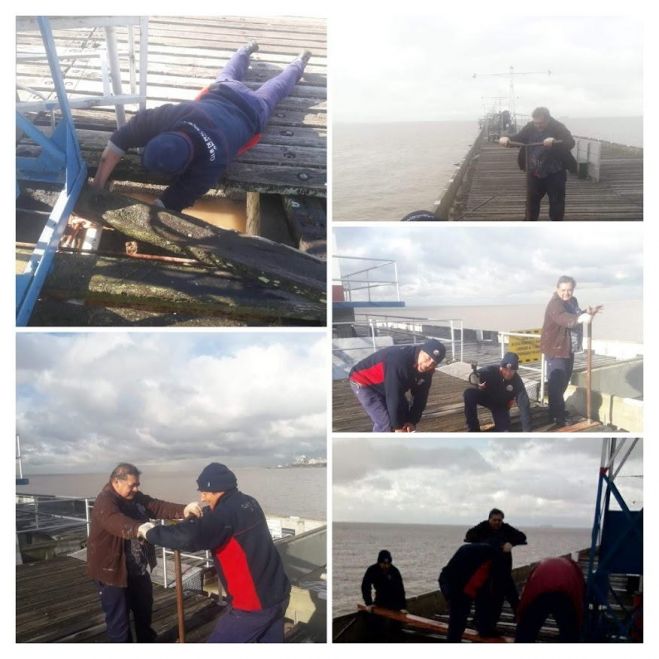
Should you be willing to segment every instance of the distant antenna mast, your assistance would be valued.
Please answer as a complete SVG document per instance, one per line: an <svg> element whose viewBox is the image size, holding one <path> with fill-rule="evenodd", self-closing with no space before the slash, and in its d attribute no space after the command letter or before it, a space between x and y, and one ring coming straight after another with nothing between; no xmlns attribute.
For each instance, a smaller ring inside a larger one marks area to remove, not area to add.
<svg viewBox="0 0 659 659"><path fill-rule="evenodd" d="M509 77L509 111L513 117L516 115L514 82L516 76L527 75L551 75L551 70L543 71L521 72L515 71L513 66L510 66L508 72L494 73L488 73L482 74L474 73L472 78L483 77Z"/></svg>

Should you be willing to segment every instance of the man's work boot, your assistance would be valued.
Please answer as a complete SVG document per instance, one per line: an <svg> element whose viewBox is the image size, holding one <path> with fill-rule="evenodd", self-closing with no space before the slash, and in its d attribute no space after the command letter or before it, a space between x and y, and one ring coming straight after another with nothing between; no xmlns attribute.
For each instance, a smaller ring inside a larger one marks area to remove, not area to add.
<svg viewBox="0 0 659 659"><path fill-rule="evenodd" d="M303 62L306 65L312 55L311 51L307 49L305 49L300 53L299 57Z"/></svg>
<svg viewBox="0 0 659 659"><path fill-rule="evenodd" d="M256 40L251 40L247 45L247 50L250 55L259 50L259 45Z"/></svg>

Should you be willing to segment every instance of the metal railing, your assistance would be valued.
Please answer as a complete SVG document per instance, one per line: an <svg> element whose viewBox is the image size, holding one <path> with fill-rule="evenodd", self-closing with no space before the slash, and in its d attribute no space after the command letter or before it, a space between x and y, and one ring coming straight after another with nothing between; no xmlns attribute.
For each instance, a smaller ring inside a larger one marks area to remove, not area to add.
<svg viewBox="0 0 659 659"><path fill-rule="evenodd" d="M364 290L367 302L374 302L375 290L383 288L395 289L395 301L400 303L400 295L397 266L396 261L389 259L382 259L334 255L333 257L338 264L340 272L339 277L333 277L332 284L341 286L345 297L345 301L351 302L356 301L355 293L359 293L358 297L364 297ZM374 264L367 267L360 267L345 274L342 265L353 261L368 262ZM393 269L393 274L387 275L387 269Z"/></svg>
<svg viewBox="0 0 659 659"><path fill-rule="evenodd" d="M367 336L370 340L373 351L377 350L376 337L389 335L378 334L378 330L385 330L401 333L410 337L410 341L397 341L395 345L416 345L423 342L434 334L428 330L428 326L444 326L449 332L449 337L435 337L449 344L452 361L463 361L464 349L464 324L462 319L432 319L385 315L369 315L360 316L365 319L361 321L334 322L332 327L349 326L356 328L362 327L367 330ZM359 350L363 350L363 346L357 346L353 348L333 348L333 352L347 352Z"/></svg>

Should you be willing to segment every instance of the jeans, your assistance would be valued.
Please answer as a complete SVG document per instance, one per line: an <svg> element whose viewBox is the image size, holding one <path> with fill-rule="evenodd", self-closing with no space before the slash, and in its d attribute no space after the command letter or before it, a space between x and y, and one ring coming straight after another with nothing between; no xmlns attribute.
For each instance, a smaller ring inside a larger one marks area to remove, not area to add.
<svg viewBox="0 0 659 659"><path fill-rule="evenodd" d="M559 423L564 423L566 420L566 414L564 398L564 394L570 381L573 369L574 361L574 355L572 354L567 358L551 358L547 359L549 412L552 419Z"/></svg>
<svg viewBox="0 0 659 659"><path fill-rule="evenodd" d="M550 220L559 221L564 219L566 186L567 175L565 170L550 174L544 178L539 178L530 174L527 177L527 193L526 216L526 220L538 220L541 200L547 194L549 201L549 216Z"/></svg>
<svg viewBox="0 0 659 659"><path fill-rule="evenodd" d="M246 611L235 609L230 605L228 611L221 615L215 628L207 640L208 643L284 643L284 615L290 599L286 598L284 602L260 611Z"/></svg>
<svg viewBox="0 0 659 659"><path fill-rule="evenodd" d="M578 642L580 635L577 613L574 609L574 605L566 594L559 592L542 594L524 609L516 629L515 642L528 643L535 642L542 626L550 615L553 617L559 629L559 642Z"/></svg>
<svg viewBox="0 0 659 659"><path fill-rule="evenodd" d="M156 635L151 627L153 600L152 585L149 573L139 576L128 576L128 587L111 586L97 581L101 605L106 618L107 634L111 642L120 643L133 642L130 627L130 614L132 610L135 626L137 643L148 643L156 641Z"/></svg>
<svg viewBox="0 0 659 659"><path fill-rule="evenodd" d="M387 407L385 398L374 391L369 387L360 386L351 381L350 384L352 390L355 394L359 402L370 418L373 423L373 432L392 432L391 423Z"/></svg>
<svg viewBox="0 0 659 659"><path fill-rule="evenodd" d="M235 92L241 95L257 109L259 120L259 132L263 131L274 109L279 102L290 94L303 73L306 64L298 57L286 66L282 72L264 83L256 90L252 90L242 83L248 69L250 56L246 45L234 53L229 61L219 73L214 82L229 86Z"/></svg>
<svg viewBox="0 0 659 659"><path fill-rule="evenodd" d="M467 425L470 432L480 432L480 427L477 410L478 404L491 410L495 426L493 431L500 432L507 432L510 427L510 414L508 408L502 405L497 405L492 402L486 392L475 388L470 388L465 390L463 395L464 403L464 411Z"/></svg>

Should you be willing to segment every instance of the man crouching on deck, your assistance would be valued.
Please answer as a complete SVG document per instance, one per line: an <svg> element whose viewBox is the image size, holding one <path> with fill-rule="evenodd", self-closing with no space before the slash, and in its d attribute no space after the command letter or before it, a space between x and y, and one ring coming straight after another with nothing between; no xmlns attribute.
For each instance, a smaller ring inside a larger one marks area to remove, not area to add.
<svg viewBox="0 0 659 659"><path fill-rule="evenodd" d="M446 351L444 345L436 339L428 339L423 345L392 346L381 349L354 365L349 374L349 382L353 392L373 423L373 432L414 432L426 406L433 375L436 368L445 356ZM406 395L409 390L410 401Z"/></svg>
<svg viewBox="0 0 659 659"><path fill-rule="evenodd" d="M218 575L227 594L228 610L220 617L207 642L237 643L242 642L275 643L284 641L284 616L288 603L291 585L284 571L281 559L269 532L264 512L256 500L238 490L236 476L224 464L212 463L204 468L197 480L201 503L206 505L200 518L192 518L173 526L155 526L144 533L148 542L168 548L193 552L205 549L212 550Z"/></svg>

